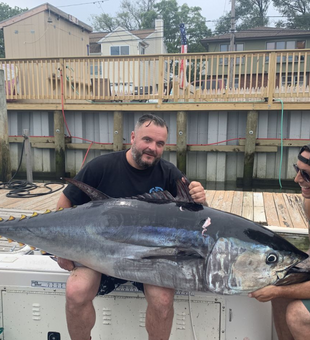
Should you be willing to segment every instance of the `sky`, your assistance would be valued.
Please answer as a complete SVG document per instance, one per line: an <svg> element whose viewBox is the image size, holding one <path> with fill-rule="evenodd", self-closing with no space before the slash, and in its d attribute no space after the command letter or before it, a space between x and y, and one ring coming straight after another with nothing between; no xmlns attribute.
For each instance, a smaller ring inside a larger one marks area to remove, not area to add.
<svg viewBox="0 0 310 340"><path fill-rule="evenodd" d="M40 0L27 0L26 2L23 0L11 0L8 2L4 1L2 2L9 4L10 7L18 7L31 9L47 2L67 13L72 15L81 21L91 26L92 26L92 15L99 15L103 13L106 13L113 16L119 11L121 0L103 0L99 1L95 0L92 1L88 0L52 0L48 1ZM198 6L202 8L201 14L207 19L207 26L213 30L215 25L215 20L226 13L230 11L231 5L230 0L192 0L188 1L178 0L179 5L186 3L191 7ZM278 15L276 11L270 5L268 15L273 16ZM270 17L271 26L275 26L271 23L278 20L279 18Z"/></svg>

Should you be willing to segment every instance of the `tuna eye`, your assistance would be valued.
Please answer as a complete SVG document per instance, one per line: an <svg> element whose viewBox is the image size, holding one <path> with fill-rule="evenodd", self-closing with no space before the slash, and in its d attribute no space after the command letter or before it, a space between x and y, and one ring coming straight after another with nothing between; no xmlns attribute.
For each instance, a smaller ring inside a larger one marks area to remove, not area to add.
<svg viewBox="0 0 310 340"><path fill-rule="evenodd" d="M278 256L276 254L272 253L271 253L267 256L266 260L266 264L272 264L277 262L278 260Z"/></svg>

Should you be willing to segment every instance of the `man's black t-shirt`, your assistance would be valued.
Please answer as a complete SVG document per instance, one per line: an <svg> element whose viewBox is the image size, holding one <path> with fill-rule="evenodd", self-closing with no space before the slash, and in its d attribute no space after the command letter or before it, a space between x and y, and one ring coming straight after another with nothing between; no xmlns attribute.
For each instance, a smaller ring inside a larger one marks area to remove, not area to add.
<svg viewBox="0 0 310 340"><path fill-rule="evenodd" d="M131 166L126 159L126 151L120 151L100 156L87 163L85 167L79 172L75 178L97 189L111 197L115 198L135 196L139 194L150 193L163 190L168 190L174 197L177 194L176 181L182 177L181 172L171 163L162 159L154 166L144 170L139 170ZM73 205L80 205L91 201L89 197L74 185L69 184L64 191L65 196L70 200ZM115 278L102 274L98 295L105 295L112 291L120 285L127 281ZM143 291L143 284L134 282L133 284L139 289Z"/></svg>
<svg viewBox="0 0 310 340"><path fill-rule="evenodd" d="M126 151L120 151L100 156L87 163L85 167L77 174L76 179L89 185L114 198L127 197L164 190L168 191L174 196L176 196L176 181L182 177L181 172L171 163L161 158L156 165L144 170L139 170L131 166L126 159ZM69 185L64 191L65 196L70 200L73 205L80 205L90 201L89 197L79 189L73 185Z"/></svg>

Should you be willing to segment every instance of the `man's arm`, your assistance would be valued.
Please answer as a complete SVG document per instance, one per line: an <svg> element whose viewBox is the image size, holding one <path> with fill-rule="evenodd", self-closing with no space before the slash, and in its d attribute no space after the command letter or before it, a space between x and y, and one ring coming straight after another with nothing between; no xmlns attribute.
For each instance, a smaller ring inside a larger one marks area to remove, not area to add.
<svg viewBox="0 0 310 340"><path fill-rule="evenodd" d="M303 206L304 210L305 213L309 223L309 228L310 226L310 199L308 199L304 198L303 202Z"/></svg>
<svg viewBox="0 0 310 340"><path fill-rule="evenodd" d="M310 299L310 281L307 282L296 284L285 286L277 286L271 285L258 290L249 294L249 297L255 298L261 302L266 302L276 298L280 298L299 299L297 300L304 299Z"/></svg>
<svg viewBox="0 0 310 340"><path fill-rule="evenodd" d="M72 204L70 200L62 193L57 203L56 208L56 209L63 208L67 208L72 207Z"/></svg>
<svg viewBox="0 0 310 340"><path fill-rule="evenodd" d="M63 208L68 208L72 206L72 204L70 200L62 193L57 203L56 208L56 209ZM61 258L58 257L57 260L59 266L64 269L70 271L74 269L74 264L72 261Z"/></svg>

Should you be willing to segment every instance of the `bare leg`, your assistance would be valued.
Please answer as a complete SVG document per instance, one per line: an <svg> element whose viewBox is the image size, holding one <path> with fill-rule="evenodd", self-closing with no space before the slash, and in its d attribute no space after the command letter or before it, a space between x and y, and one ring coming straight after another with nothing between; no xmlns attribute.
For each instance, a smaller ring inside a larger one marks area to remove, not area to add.
<svg viewBox="0 0 310 340"><path fill-rule="evenodd" d="M278 337L279 340L294 340L294 339L286 322L286 314L288 305L294 300L281 298L276 298L271 301L272 303L273 316L274 322Z"/></svg>
<svg viewBox="0 0 310 340"><path fill-rule="evenodd" d="M88 268L82 267L76 267L71 273L68 279L66 289L66 313L68 330L71 338L71 340L89 340L91 331L95 323L96 316L92 301L95 297L98 291L101 278L101 274Z"/></svg>
<svg viewBox="0 0 310 340"><path fill-rule="evenodd" d="M310 339L310 314L308 310L303 303L299 300L295 300L288 305L287 310L287 314L286 318L287 320L287 324L293 336L294 340L301 340Z"/></svg>
<svg viewBox="0 0 310 340"><path fill-rule="evenodd" d="M172 289L154 286L145 284L144 287L145 296L148 303L146 314L146 329L149 336L148 340L168 340L170 336L174 313L173 308L174 294L174 290Z"/></svg>

